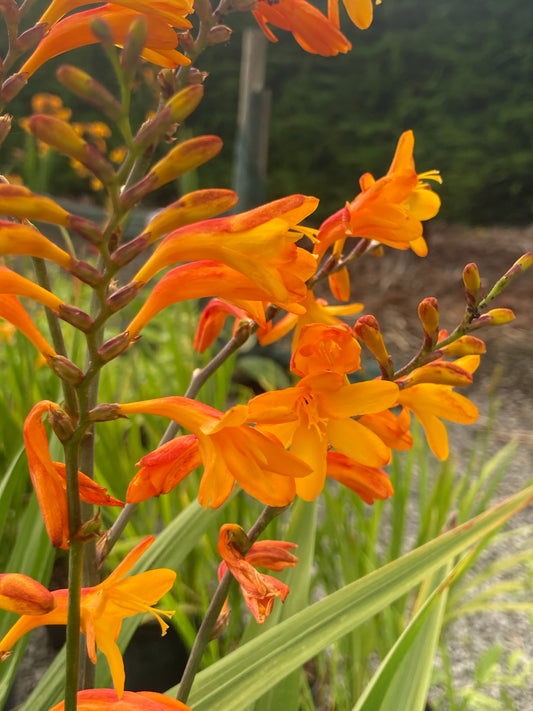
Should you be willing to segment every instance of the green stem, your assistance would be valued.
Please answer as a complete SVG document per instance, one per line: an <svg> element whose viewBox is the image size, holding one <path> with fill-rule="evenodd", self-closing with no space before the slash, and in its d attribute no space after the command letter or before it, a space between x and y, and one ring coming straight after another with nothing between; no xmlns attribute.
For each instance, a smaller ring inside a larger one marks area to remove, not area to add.
<svg viewBox="0 0 533 711"><path fill-rule="evenodd" d="M176 698L184 704L187 700L206 648L210 640L225 599L232 581L232 574L227 570L219 584L216 590L196 636L190 655L179 686ZM250 545L255 541L272 520L281 514L288 507L273 507L267 506L247 534Z"/></svg>

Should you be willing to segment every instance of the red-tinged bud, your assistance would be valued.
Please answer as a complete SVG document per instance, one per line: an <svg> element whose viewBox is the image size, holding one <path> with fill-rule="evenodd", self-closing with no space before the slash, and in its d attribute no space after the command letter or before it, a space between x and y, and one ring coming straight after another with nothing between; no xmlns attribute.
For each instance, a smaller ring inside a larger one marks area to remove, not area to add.
<svg viewBox="0 0 533 711"><path fill-rule="evenodd" d="M363 342L376 358L385 377L391 378L394 372L392 361L388 353L377 321L373 315L367 315L358 319L354 326L355 335Z"/></svg>
<svg viewBox="0 0 533 711"><path fill-rule="evenodd" d="M96 287L100 285L102 281L102 274L93 266L84 261L77 260L73 260L69 267L69 272L74 276L93 287Z"/></svg>
<svg viewBox="0 0 533 711"><path fill-rule="evenodd" d="M66 442L73 434L75 430L74 423L68 414L59 406L54 404L49 410L47 418L59 440L62 442ZM70 363L67 358L62 358L65 365L68 363L75 368L74 364ZM61 356L57 356L56 359L61 359Z"/></svg>
<svg viewBox="0 0 533 711"><path fill-rule="evenodd" d="M71 91L84 100L95 106L111 120L116 122L123 116L124 110L122 104L101 84L88 74L80 69L71 65L61 65L56 73L58 80Z"/></svg>
<svg viewBox="0 0 533 711"><path fill-rule="evenodd" d="M45 23L40 23L35 25L24 32L17 38L16 43L17 50L22 54L27 52L35 48L43 38L49 29Z"/></svg>
<svg viewBox="0 0 533 711"><path fill-rule="evenodd" d="M157 76L158 82L161 88L161 93L163 98L167 99L174 95L177 88L176 83L176 79L175 75L173 71L165 68L161 70ZM180 34L180 43L181 39L182 34Z"/></svg>
<svg viewBox="0 0 533 711"><path fill-rule="evenodd" d="M468 327L469 331L478 329L485 326L494 326L503 325L512 321L515 319L515 314L511 309L503 308L497 308L489 311L473 321Z"/></svg>
<svg viewBox="0 0 533 711"><path fill-rule="evenodd" d="M129 335L126 331L110 339L99 348L97 352L102 362L106 363L112 360L124 352L129 347L130 343Z"/></svg>
<svg viewBox="0 0 533 711"><path fill-rule="evenodd" d="M118 248L111 256L111 260L117 267L121 268L132 261L133 259L142 254L150 243L149 238L145 235L141 235Z"/></svg>
<svg viewBox="0 0 533 711"><path fill-rule="evenodd" d="M513 280L529 268L533 262L533 252L528 252L520 257L513 265L497 282L482 301L480 305L484 306L503 291Z"/></svg>
<svg viewBox="0 0 533 711"><path fill-rule="evenodd" d="M432 297L428 297L419 303L418 314L423 326L425 336L423 349L431 350L437 342L439 333L439 311L437 298Z"/></svg>
<svg viewBox="0 0 533 711"><path fill-rule="evenodd" d="M88 413L89 422L101 422L114 420L126 417L120 413L120 405L116 403L106 404L108 403L97 406Z"/></svg>
<svg viewBox="0 0 533 711"><path fill-rule="evenodd" d="M20 13L19 8L15 0L3 0L0 4L0 11L8 27L13 26L15 31L17 27L20 20Z"/></svg>
<svg viewBox="0 0 533 711"><path fill-rule="evenodd" d="M179 44L181 49L188 54L193 53L195 48L195 42L194 38L189 30L179 33Z"/></svg>
<svg viewBox="0 0 533 711"><path fill-rule="evenodd" d="M196 68L192 67L189 72L187 77L187 81L189 85L198 84L203 84L208 75L208 72L202 71Z"/></svg>
<svg viewBox="0 0 533 711"><path fill-rule="evenodd" d="M452 343L439 349L435 353L440 356L455 356L476 355L480 355L486 352L486 345L482 340L476 337L467 335L461 337Z"/></svg>
<svg viewBox="0 0 533 711"><path fill-rule="evenodd" d="M173 96L165 105L170 108L173 121L177 123L181 123L196 109L203 97L204 93L203 85L193 84L186 87Z"/></svg>
<svg viewBox="0 0 533 711"><path fill-rule="evenodd" d="M8 135L11 129L12 121L12 116L8 114L3 114L5 115L0 116L0 146L2 145L5 139Z"/></svg>
<svg viewBox="0 0 533 711"><path fill-rule="evenodd" d="M154 190L208 161L220 152L222 145L221 139L216 136L206 135L190 139L176 145L164 158L154 165L146 176L138 183L122 194L120 201L124 207L130 208L148 194Z"/></svg>
<svg viewBox="0 0 533 711"><path fill-rule="evenodd" d="M75 215L69 214L67 221L67 226L89 242L95 245L100 245L104 239L103 234L97 224L87 219Z"/></svg>
<svg viewBox="0 0 533 711"><path fill-rule="evenodd" d="M113 167L97 149L79 136L71 125L64 121L53 116L44 114L38 114L28 118L28 128L36 137L60 152L79 161L95 175L103 184L108 184L114 181L115 177Z"/></svg>
<svg viewBox="0 0 533 711"><path fill-rule="evenodd" d="M422 383L432 383L455 386L465 386L471 384L473 380L472 374L454 363L440 361L436 361L423 366L414 370L408 375L396 381L400 388L410 387Z"/></svg>
<svg viewBox="0 0 533 711"><path fill-rule="evenodd" d="M69 304L63 303L59 305L58 314L60 318L80 330L84 332L90 331L94 324L94 322L90 316L80 309Z"/></svg>
<svg viewBox="0 0 533 711"><path fill-rule="evenodd" d="M112 312L116 312L119 311L126 306L136 297L143 285L138 282L130 282L130 283L119 289L110 296L107 300L107 305Z"/></svg>
<svg viewBox="0 0 533 711"><path fill-rule="evenodd" d="M129 28L124 44L120 59L121 64L125 81L127 85L131 85L134 80L140 65L140 58L147 39L148 29L146 16L140 15L133 20Z"/></svg>
<svg viewBox="0 0 533 711"><path fill-rule="evenodd" d="M51 592L40 583L33 579L25 575L17 573L8 573L6 574L0 574L0 608L5 610L23 615L42 615L46 614L54 609L56 605L56 601Z"/></svg>
<svg viewBox="0 0 533 711"><path fill-rule="evenodd" d="M4 104L12 100L27 83L28 75L26 72L19 72L14 74L4 81L0 89L0 99Z"/></svg>
<svg viewBox="0 0 533 711"><path fill-rule="evenodd" d="M211 45L221 44L230 40L232 34L232 30L228 27L224 25L216 25L212 27L208 34L208 43Z"/></svg>
<svg viewBox="0 0 533 711"><path fill-rule="evenodd" d="M172 118L170 109L164 106L152 119L148 120L142 124L134 139L134 144L138 151L144 151L152 144L156 143L164 136L165 136L171 127L176 127L176 123Z"/></svg>
<svg viewBox="0 0 533 711"><path fill-rule="evenodd" d="M55 355L48 360L48 364L51 368L61 379L74 385L81 383L84 377L83 372L71 361L67 358L61 355Z"/></svg>
<svg viewBox="0 0 533 711"><path fill-rule="evenodd" d="M468 304L472 306L478 306L480 299L480 295L481 283L479 271L477 265L474 263L470 263L465 266L463 273L463 280L465 287L465 292Z"/></svg>

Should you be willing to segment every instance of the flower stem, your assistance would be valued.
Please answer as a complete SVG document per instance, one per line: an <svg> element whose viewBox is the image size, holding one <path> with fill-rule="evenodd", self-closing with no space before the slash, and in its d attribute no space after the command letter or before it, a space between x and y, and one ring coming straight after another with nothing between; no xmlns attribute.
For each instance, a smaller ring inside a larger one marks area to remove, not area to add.
<svg viewBox="0 0 533 711"><path fill-rule="evenodd" d="M66 676L65 691L65 711L77 711L77 700L79 665L80 625L81 582L83 565L83 543L72 539L69 546L69 580L68 613L66 648L66 665L65 672Z"/></svg>

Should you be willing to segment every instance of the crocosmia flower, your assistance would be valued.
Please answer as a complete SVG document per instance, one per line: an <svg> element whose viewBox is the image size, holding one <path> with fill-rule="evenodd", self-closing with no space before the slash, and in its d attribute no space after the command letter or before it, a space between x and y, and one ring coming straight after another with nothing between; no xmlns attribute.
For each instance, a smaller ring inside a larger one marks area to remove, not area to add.
<svg viewBox="0 0 533 711"><path fill-rule="evenodd" d="M373 4L372 0L343 0L344 7L353 23L360 29L366 29L371 25L373 17ZM328 15L330 20L339 28L339 4L338 0L328 0ZM376 4L381 4L381 0L376 0Z"/></svg>
<svg viewBox="0 0 533 711"><path fill-rule="evenodd" d="M93 587L82 588L80 612L81 616L81 631L86 635L88 656L96 664L96 647L106 656L110 668L116 695L119 699L124 693L125 672L122 657L116 641L121 630L122 620L135 614L149 612L157 618L164 635L168 627L160 615L172 616L172 612L162 611L152 607L173 585L176 575L174 571L164 568L157 569L127 577L127 574L145 551L151 546L155 539L149 536L136 546L117 567L105 581ZM0 642L0 659L6 658L13 645L27 632L41 625L67 625L68 589L61 589L52 592L56 607L45 615L22 615Z"/></svg>
<svg viewBox="0 0 533 711"><path fill-rule="evenodd" d="M17 573L7 573L5 574L0 574L0 608L9 611L26 615L39 615L46 614L55 608L55 602L52 593L39 582L26 575Z"/></svg>
<svg viewBox="0 0 533 711"><path fill-rule="evenodd" d="M275 599L279 598L284 602L289 592L288 586L281 581L269 575L259 573L254 566L259 566L278 571L288 566L294 566L299 560L289 551L297 546L293 543L280 541L261 541L253 544L245 555L241 551L241 546L248 547L246 535L242 528L234 524L224 524L219 531L218 552L224 560L219 567L218 575L220 580L228 568L240 585L246 604L259 624L263 624L272 611Z"/></svg>
<svg viewBox="0 0 533 711"><path fill-rule="evenodd" d="M114 689L90 689L77 692L77 711L192 711L189 707L177 700L160 693L144 691L135 692L125 691L120 698ZM63 711L66 705L62 702L53 707L50 711Z"/></svg>

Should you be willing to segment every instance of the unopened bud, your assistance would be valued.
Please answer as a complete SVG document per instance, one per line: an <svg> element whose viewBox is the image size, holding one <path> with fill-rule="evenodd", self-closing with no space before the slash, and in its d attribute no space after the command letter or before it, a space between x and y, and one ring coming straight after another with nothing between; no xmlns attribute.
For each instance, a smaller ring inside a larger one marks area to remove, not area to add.
<svg viewBox="0 0 533 711"><path fill-rule="evenodd" d="M494 326L503 325L512 321L515 319L515 314L511 309L503 308L497 308L489 311L473 321L468 327L469 332L487 326Z"/></svg>
<svg viewBox="0 0 533 711"><path fill-rule="evenodd" d="M208 34L208 42L210 45L214 45L226 42L230 40L232 34L232 30L228 27L224 25L216 25L212 27Z"/></svg>
<svg viewBox="0 0 533 711"><path fill-rule="evenodd" d="M35 48L44 37L48 30L48 26L44 23L40 23L35 25L24 32L17 38L16 43L17 48L20 53L25 53Z"/></svg>
<svg viewBox="0 0 533 711"><path fill-rule="evenodd" d="M42 114L32 115L28 120L28 128L35 136L60 152L79 161L95 175L103 184L108 184L114 181L115 177L113 167L96 148L80 137L69 123L50 115Z"/></svg>
<svg viewBox="0 0 533 711"><path fill-rule="evenodd" d="M216 136L205 135L190 139L176 145L164 158L154 165L146 176L138 183L121 195L120 202L126 208L131 207L152 191L206 162L219 153L222 147L222 140Z"/></svg>
<svg viewBox="0 0 533 711"><path fill-rule="evenodd" d="M437 342L439 331L439 311L437 298L432 297L427 297L418 305L418 314L423 326L425 336L423 349L427 350L431 350Z"/></svg>
<svg viewBox="0 0 533 711"><path fill-rule="evenodd" d="M0 90L0 100L4 103L11 101L27 83L28 75L26 72L19 72L14 74L4 81Z"/></svg>
<svg viewBox="0 0 533 711"><path fill-rule="evenodd" d="M479 304L480 298L481 281L479 271L477 265L474 263L468 263L463 270L463 280L465 287L466 298L469 305L475 307Z"/></svg>
<svg viewBox="0 0 533 711"><path fill-rule="evenodd" d="M132 21L125 40L121 54L120 60L126 84L130 86L135 77L137 71L140 65L140 57L146 42L148 31L147 21L144 15L140 15Z"/></svg>
<svg viewBox="0 0 533 711"><path fill-rule="evenodd" d="M0 4L0 9L5 21L9 28L14 27L15 32L20 20L20 11L18 6L15 0L3 0Z"/></svg>
<svg viewBox="0 0 533 711"><path fill-rule="evenodd" d="M114 420L125 416L120 413L120 405L116 403L106 404L108 403L97 406L88 412L88 418L90 422L101 422Z"/></svg>
<svg viewBox="0 0 533 711"><path fill-rule="evenodd" d="M61 355L56 355L48 359L48 364L51 368L61 379L74 385L78 384L83 381L84 376L83 372L71 361L67 358Z"/></svg>
<svg viewBox="0 0 533 711"><path fill-rule="evenodd" d="M208 72L202 71L192 66L187 77L187 81L189 85L196 84L203 84L208 75Z"/></svg>
<svg viewBox="0 0 533 711"><path fill-rule="evenodd" d="M138 282L131 282L113 293L107 300L107 305L112 312L117 312L129 304L137 295L142 287L142 285Z"/></svg>
<svg viewBox="0 0 533 711"><path fill-rule="evenodd" d="M189 54L193 53L195 48L195 42L194 38L189 30L184 31L186 32L179 32L179 42L180 48L184 51Z"/></svg>
<svg viewBox="0 0 533 711"><path fill-rule="evenodd" d="M367 315L358 319L354 326L355 335L364 343L377 359L381 369L385 376L390 378L394 372L392 361L388 353L377 321L373 315Z"/></svg>
<svg viewBox="0 0 533 711"><path fill-rule="evenodd" d="M176 79L175 75L173 71L165 68L161 70L157 76L158 82L161 88L161 93L163 98L167 99L174 95L176 91Z"/></svg>
<svg viewBox="0 0 533 711"><path fill-rule="evenodd" d="M114 359L126 350L130 344L129 334L126 331L110 339L99 348L97 352L102 362L106 363Z"/></svg>
<svg viewBox="0 0 533 711"><path fill-rule="evenodd" d="M48 412L48 419L55 433L60 441L63 442L67 441L73 434L75 430L74 424L69 416L62 408L55 404Z"/></svg>
<svg viewBox="0 0 533 711"><path fill-rule="evenodd" d="M5 610L23 615L42 615L46 614L54 609L56 605L55 599L50 591L37 581L25 575L17 573L8 573L4 574L0 574L0 608Z"/></svg>
<svg viewBox="0 0 533 711"><path fill-rule="evenodd" d="M432 383L455 386L465 386L471 384L473 379L471 373L464 369L454 363L442 361L435 361L414 370L409 374L396 382L402 388L410 387L422 383Z"/></svg>
<svg viewBox="0 0 533 711"><path fill-rule="evenodd" d="M120 268L130 263L133 259L142 254L150 243L149 238L145 235L141 235L124 244L112 253L111 258L113 264Z"/></svg>
<svg viewBox="0 0 533 711"><path fill-rule="evenodd" d="M96 287L100 285L102 281L102 274L93 266L84 261L76 260L73 259L68 270L74 276L93 287Z"/></svg>
<svg viewBox="0 0 533 711"><path fill-rule="evenodd" d="M12 121L12 116L8 114L3 114L5 115L0 116L0 147L8 135L11 129Z"/></svg>
<svg viewBox="0 0 533 711"><path fill-rule="evenodd" d="M69 65L61 65L57 71L57 77L60 82L79 97L95 106L113 121L117 121L123 116L123 106L106 88L87 73L76 67Z"/></svg>
<svg viewBox="0 0 533 711"><path fill-rule="evenodd" d="M109 23L99 16L90 21L89 26L91 31L97 39L99 41L105 46L110 47L114 47L114 37L112 28Z"/></svg>
<svg viewBox="0 0 533 711"><path fill-rule="evenodd" d="M348 269L344 267L341 269L333 273L328 276L329 285L332 293L338 301L348 301L350 297L350 278Z"/></svg>
<svg viewBox="0 0 533 711"><path fill-rule="evenodd" d="M86 240L95 245L101 244L103 240L103 234L97 224L85 218L70 214L67 219L67 223L70 228Z"/></svg>
<svg viewBox="0 0 533 711"><path fill-rule="evenodd" d="M84 332L88 332L93 327L94 322L90 316L77 307L64 303L60 303L58 310L58 315L63 320Z"/></svg>
<svg viewBox="0 0 533 711"><path fill-rule="evenodd" d="M533 252L528 252L520 257L513 265L496 283L480 304L485 305L504 290L516 278L529 268L533 263Z"/></svg>
<svg viewBox="0 0 533 711"><path fill-rule="evenodd" d="M102 524L99 510L92 518L82 524L74 536L74 540L85 542L100 537L102 530Z"/></svg>
<svg viewBox="0 0 533 711"><path fill-rule="evenodd" d="M202 99L204 94L203 85L193 84L186 87L173 96L165 105L170 108L173 121L177 123L183 122L196 108Z"/></svg>
<svg viewBox="0 0 533 711"><path fill-rule="evenodd" d="M435 353L440 356L454 356L479 355L486 352L486 345L482 340L476 337L468 335L464 335L452 343L439 349Z"/></svg>

